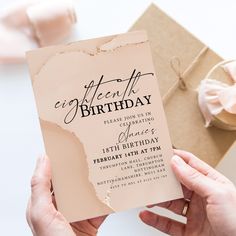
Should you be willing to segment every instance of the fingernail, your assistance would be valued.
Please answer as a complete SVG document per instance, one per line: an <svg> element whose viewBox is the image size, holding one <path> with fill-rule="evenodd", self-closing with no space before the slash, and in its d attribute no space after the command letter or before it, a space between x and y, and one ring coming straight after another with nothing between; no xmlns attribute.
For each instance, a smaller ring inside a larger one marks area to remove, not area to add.
<svg viewBox="0 0 236 236"><path fill-rule="evenodd" d="M140 219L145 223L149 225L154 225L155 221L156 223L156 218L157 216L153 213L149 211L145 211L147 210L140 212L139 215Z"/></svg>
<svg viewBox="0 0 236 236"><path fill-rule="evenodd" d="M145 222L148 221L148 214L149 212L145 210L146 211L142 211L139 213L139 217L141 218L141 220Z"/></svg>
<svg viewBox="0 0 236 236"><path fill-rule="evenodd" d="M176 155L175 154L172 158L172 160L176 165L181 166L185 163L182 159L182 158Z"/></svg>

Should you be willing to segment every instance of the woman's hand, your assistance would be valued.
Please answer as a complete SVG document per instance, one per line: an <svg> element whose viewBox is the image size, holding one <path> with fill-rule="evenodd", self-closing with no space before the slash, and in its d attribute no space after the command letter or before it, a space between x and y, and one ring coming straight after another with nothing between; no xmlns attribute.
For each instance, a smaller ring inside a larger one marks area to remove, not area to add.
<svg viewBox="0 0 236 236"><path fill-rule="evenodd" d="M176 176L183 186L184 194L185 199L180 199L163 203L157 205L168 209L180 215L185 215L187 218L187 223L183 224L173 220L153 213L149 211L144 211L140 213L140 217L143 222L165 233L176 236L208 236L212 235L227 236L231 236L236 235L236 189L232 182L214 169L190 153L183 151L175 150L175 155L172 159L171 165ZM187 212L185 208L186 204L189 205Z"/></svg>
<svg viewBox="0 0 236 236"><path fill-rule="evenodd" d="M95 236L99 227L102 223L106 217L106 216L96 218L92 219L69 224L62 214L55 209L55 201L51 194L50 190L51 186L51 176L50 163L48 158L44 156L37 161L37 165L33 176L31 182L31 186L32 192L29 201L27 209L27 220L30 227L34 236Z"/></svg>

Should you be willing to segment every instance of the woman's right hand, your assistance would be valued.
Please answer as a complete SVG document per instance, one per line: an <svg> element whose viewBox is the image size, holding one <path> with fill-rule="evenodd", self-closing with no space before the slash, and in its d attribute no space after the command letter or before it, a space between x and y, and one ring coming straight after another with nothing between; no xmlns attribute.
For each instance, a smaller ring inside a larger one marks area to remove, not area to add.
<svg viewBox="0 0 236 236"><path fill-rule="evenodd" d="M184 187L184 195L185 199L180 199L158 204L157 205L168 209L180 215L185 211L185 215L187 219L187 224L180 223L171 219L153 213L149 211L144 211L140 213L140 217L143 222L167 234L178 236L209 236L213 235L226 236L232 236L236 235L236 189L232 182L230 181L224 176L192 154L181 150L175 150L175 155L172 159L171 165L176 176ZM188 203L188 208L187 213L185 210L186 202Z"/></svg>

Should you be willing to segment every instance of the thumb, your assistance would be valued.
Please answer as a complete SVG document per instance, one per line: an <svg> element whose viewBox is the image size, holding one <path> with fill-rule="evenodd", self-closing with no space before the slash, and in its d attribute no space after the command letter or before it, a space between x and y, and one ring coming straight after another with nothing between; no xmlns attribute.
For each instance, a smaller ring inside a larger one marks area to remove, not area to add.
<svg viewBox="0 0 236 236"><path fill-rule="evenodd" d="M190 190L194 191L195 192L202 197L207 197L217 189L216 182L200 172L189 165L180 157L176 155L174 155L171 161L171 165L174 172L178 180L185 186Z"/></svg>
<svg viewBox="0 0 236 236"><path fill-rule="evenodd" d="M33 176L31 180L31 204L33 205L40 204L48 204L52 202L51 193L50 194L51 181L51 177L50 164L49 160L47 156L43 156L38 159L36 167Z"/></svg>

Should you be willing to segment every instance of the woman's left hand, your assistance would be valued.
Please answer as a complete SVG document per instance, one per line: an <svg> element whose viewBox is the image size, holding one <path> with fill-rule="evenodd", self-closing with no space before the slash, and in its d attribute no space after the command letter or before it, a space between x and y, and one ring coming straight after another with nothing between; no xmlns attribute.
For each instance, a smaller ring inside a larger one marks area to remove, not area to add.
<svg viewBox="0 0 236 236"><path fill-rule="evenodd" d="M38 159L35 171L31 181L31 190L32 190L27 209L27 220L30 227L34 236L66 236L93 236L97 235L98 228L102 224L106 217L106 216L99 217L70 224L60 212L58 212L55 206L55 200L50 191L51 185L51 175L50 162L47 156L44 156Z"/></svg>

